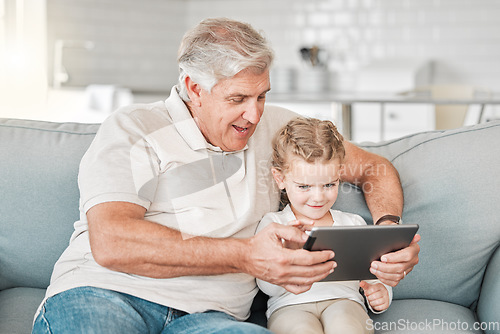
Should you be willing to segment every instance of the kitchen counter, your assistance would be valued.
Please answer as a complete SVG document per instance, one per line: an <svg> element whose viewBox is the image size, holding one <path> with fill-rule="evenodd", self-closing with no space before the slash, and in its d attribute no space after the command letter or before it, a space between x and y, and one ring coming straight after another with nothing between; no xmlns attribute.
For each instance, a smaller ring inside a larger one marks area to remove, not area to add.
<svg viewBox="0 0 500 334"><path fill-rule="evenodd" d="M445 105L480 105L480 111L478 123L483 120L485 105L500 105L500 93L496 92L484 93L478 94L472 98L467 98L463 99L457 98L451 98L441 99L433 98L429 92L409 92L405 93L369 92L330 92L308 93L293 92L291 93L281 93L277 94L269 93L267 99L267 103L279 103L285 102L289 103L296 102L325 102L338 105L341 111L341 118L343 134L346 139L351 139L352 131L352 105L355 103L376 103L381 105L382 115L384 114L384 108L386 103L422 104ZM384 126L382 122L381 129L383 132Z"/></svg>

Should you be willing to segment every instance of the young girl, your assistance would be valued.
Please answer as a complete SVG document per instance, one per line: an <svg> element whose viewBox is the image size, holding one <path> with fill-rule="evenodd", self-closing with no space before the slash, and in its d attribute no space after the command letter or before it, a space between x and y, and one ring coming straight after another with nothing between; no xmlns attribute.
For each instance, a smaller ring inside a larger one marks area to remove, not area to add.
<svg viewBox="0 0 500 334"><path fill-rule="evenodd" d="M332 122L314 119L298 118L291 121L279 131L273 141L272 174L278 186L284 193L284 201L289 202L281 212L267 213L259 224L258 231L273 222L284 224L292 224L305 230L309 226L367 225L361 216L330 209L337 198L344 154L343 139ZM270 296L267 313L269 329L277 334L306 333L371 333L367 328L369 320L363 297L358 290L363 289L370 309L376 313L384 312L389 306L392 299L392 289L376 280L370 281L316 282L308 292L296 295L287 291L283 288L257 279L258 286ZM284 247L297 248L303 246L285 243Z"/></svg>

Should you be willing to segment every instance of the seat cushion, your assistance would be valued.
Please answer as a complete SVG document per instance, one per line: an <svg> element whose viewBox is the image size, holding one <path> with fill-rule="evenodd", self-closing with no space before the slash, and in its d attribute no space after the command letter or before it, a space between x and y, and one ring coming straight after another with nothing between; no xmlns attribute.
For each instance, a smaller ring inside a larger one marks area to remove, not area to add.
<svg viewBox="0 0 500 334"><path fill-rule="evenodd" d="M371 314L372 322L368 325L375 329L376 334L387 333L457 333L483 333L480 324L476 323L474 314L470 309L457 305L449 303L437 301L417 299L411 300L395 300L387 311L384 313L376 315Z"/></svg>
<svg viewBox="0 0 500 334"><path fill-rule="evenodd" d="M31 288L14 288L0 291L0 333L18 334L24 334L31 333L32 325L34 319L34 315L37 309L44 297L45 293L45 289Z"/></svg>

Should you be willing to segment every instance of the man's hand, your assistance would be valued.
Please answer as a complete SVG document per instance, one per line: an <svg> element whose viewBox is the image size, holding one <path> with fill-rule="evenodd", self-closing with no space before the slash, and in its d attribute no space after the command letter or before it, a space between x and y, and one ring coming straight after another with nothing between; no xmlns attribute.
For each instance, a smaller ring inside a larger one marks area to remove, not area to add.
<svg viewBox="0 0 500 334"><path fill-rule="evenodd" d="M324 278L332 272L336 266L335 261L330 261L334 256L333 251L318 251L312 252L301 249L288 249L283 246L284 242L303 243L307 240L307 234L295 227L272 223L262 230L249 240L250 251L247 255L244 265L244 271L255 277L273 284L282 286L287 290L296 294L309 290L312 284Z"/></svg>
<svg viewBox="0 0 500 334"><path fill-rule="evenodd" d="M360 281L360 287L364 290L364 294L368 302L373 310L378 311L384 311L389 307L390 303L388 290L386 288L383 284L379 283L372 284L365 281Z"/></svg>
<svg viewBox="0 0 500 334"><path fill-rule="evenodd" d="M413 268L419 261L418 255L420 250L418 243L421 240L420 235L416 234L409 246L396 252L386 254L381 257L381 261L373 261L371 265L370 272L376 276L379 280L385 284L394 287L413 270Z"/></svg>
<svg viewBox="0 0 500 334"><path fill-rule="evenodd" d="M297 220L294 220L287 223L288 226L292 226L295 227L304 232L306 231L310 231L314 225L314 222L307 222L305 223L301 221ZM283 245L284 245L285 248L292 249L299 249L303 248L305 242L301 240L300 242L288 241L284 241Z"/></svg>

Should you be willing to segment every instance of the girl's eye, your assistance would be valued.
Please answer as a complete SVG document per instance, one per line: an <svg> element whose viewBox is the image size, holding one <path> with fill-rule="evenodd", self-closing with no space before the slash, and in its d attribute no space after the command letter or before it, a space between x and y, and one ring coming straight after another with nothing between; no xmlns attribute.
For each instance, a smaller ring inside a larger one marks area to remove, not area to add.
<svg viewBox="0 0 500 334"><path fill-rule="evenodd" d="M297 187L301 190L306 190L310 188L310 186L308 185L300 185Z"/></svg>
<svg viewBox="0 0 500 334"><path fill-rule="evenodd" d="M337 186L337 183L328 183L330 184L326 184L325 187L326 188L332 188Z"/></svg>

